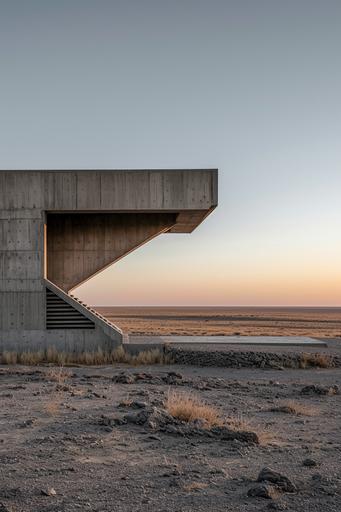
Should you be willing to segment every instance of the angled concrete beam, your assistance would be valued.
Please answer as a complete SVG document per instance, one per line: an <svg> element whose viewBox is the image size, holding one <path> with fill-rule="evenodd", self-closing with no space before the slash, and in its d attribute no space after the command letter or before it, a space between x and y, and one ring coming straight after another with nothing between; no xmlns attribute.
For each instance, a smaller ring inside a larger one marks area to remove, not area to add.
<svg viewBox="0 0 341 512"><path fill-rule="evenodd" d="M176 224L176 213L124 213L72 214L47 214L47 278L63 290L68 292L143 244L162 233L167 231Z"/></svg>

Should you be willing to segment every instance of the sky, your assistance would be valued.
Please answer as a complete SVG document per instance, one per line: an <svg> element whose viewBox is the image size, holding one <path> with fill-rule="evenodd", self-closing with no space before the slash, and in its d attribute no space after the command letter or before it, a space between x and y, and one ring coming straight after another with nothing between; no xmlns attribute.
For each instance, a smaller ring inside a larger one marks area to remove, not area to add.
<svg viewBox="0 0 341 512"><path fill-rule="evenodd" d="M76 0L0 0L0 169L159 168L219 168L219 207L191 234L165 234L143 246L77 289L74 293L88 303L102 305L310 305L341 306L341 2L336 0Z"/></svg>

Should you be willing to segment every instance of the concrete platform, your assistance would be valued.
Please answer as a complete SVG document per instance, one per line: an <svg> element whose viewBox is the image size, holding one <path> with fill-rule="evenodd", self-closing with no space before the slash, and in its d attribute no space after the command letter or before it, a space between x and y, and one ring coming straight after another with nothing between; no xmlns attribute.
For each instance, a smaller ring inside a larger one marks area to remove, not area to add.
<svg viewBox="0 0 341 512"><path fill-rule="evenodd" d="M324 347L328 344L324 341L308 337L288 336L129 336L129 345L140 345L153 346L166 344L187 345L213 345L256 346L288 347L292 346L304 348L305 347Z"/></svg>

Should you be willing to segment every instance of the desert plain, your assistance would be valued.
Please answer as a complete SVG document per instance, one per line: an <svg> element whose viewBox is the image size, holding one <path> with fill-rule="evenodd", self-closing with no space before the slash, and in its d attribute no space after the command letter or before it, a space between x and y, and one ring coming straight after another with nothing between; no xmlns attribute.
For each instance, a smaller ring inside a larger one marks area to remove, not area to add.
<svg viewBox="0 0 341 512"><path fill-rule="evenodd" d="M128 333L134 335L219 335L270 336L301 336L341 338L341 308L293 307L97 307L95 308Z"/></svg>
<svg viewBox="0 0 341 512"><path fill-rule="evenodd" d="M58 366L49 364L37 366L5 365L0 366L0 512L71 512L75 511L118 512L253 512L284 509L293 512L338 512L341 508L341 411L340 400L341 378L340 368L331 364L302 368L271 367L267 368L225 368L168 364L138 365L118 364L97 366ZM172 313L136 311L115 308L113 317L117 324L135 334L196 334L250 332L280 334L302 334L324 338L333 345L334 354L340 353L341 310L324 311L314 315L310 310L299 313L285 310L268 313L216 311L199 315L190 311ZM313 350L325 352L324 347Z"/></svg>

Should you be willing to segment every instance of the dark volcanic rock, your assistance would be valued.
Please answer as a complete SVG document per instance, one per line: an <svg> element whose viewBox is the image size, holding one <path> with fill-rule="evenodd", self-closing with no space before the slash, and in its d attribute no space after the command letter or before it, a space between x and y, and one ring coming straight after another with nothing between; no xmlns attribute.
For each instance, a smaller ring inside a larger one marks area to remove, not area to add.
<svg viewBox="0 0 341 512"><path fill-rule="evenodd" d="M302 463L304 465L302 466L310 467L314 467L318 465L317 461L314 461L316 460L309 458L305 458L307 459L304 459Z"/></svg>
<svg viewBox="0 0 341 512"><path fill-rule="evenodd" d="M277 487L270 484L258 484L249 489L247 495L250 497L259 497L269 499L276 499L280 494L280 493Z"/></svg>
<svg viewBox="0 0 341 512"><path fill-rule="evenodd" d="M233 430L225 426L218 426L210 428L206 425L204 421L198 420L189 423L181 421L175 418L164 409L152 405L142 409L138 412L132 412L125 415L123 420L128 423L147 426L155 431L165 432L169 434L192 437L197 436L214 438L223 441L238 441L242 443L253 444L259 444L259 438L255 432Z"/></svg>
<svg viewBox="0 0 341 512"><path fill-rule="evenodd" d="M257 479L258 482L269 482L276 485L282 492L290 492L288 493L296 492L297 490L296 486L291 482L289 478L269 468L265 467L260 472Z"/></svg>
<svg viewBox="0 0 341 512"><path fill-rule="evenodd" d="M133 384L135 381L135 376L127 373L122 372L121 374L115 375L112 377L112 381L116 383L129 384Z"/></svg>
<svg viewBox="0 0 341 512"><path fill-rule="evenodd" d="M129 423L133 423L139 425L145 425L145 424L154 430L162 430L165 426L173 424L177 422L166 410L151 406L142 409L136 413L130 413L124 416L124 419Z"/></svg>
<svg viewBox="0 0 341 512"><path fill-rule="evenodd" d="M314 385L310 385L304 386L301 390L301 394L308 394L327 395L335 395L340 393L339 387L337 385L331 386L326 386L318 385L312 384Z"/></svg>
<svg viewBox="0 0 341 512"><path fill-rule="evenodd" d="M243 443L255 444L259 444L260 442L258 435L254 432L251 431L233 430L225 426L219 427L213 427L210 432L214 435L218 437L222 440L230 441L231 440L237 440Z"/></svg>
<svg viewBox="0 0 341 512"><path fill-rule="evenodd" d="M103 426L111 427L119 425L122 425L126 423L126 420L118 416L113 416L115 415L110 416L106 415L102 415L99 421L99 424Z"/></svg>
<svg viewBox="0 0 341 512"><path fill-rule="evenodd" d="M179 373L175 372L171 371L173 372L168 372L167 375L162 377L162 381L167 384L170 385L178 385L184 383L182 382L183 376Z"/></svg>

